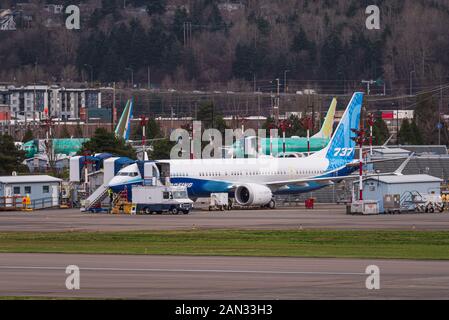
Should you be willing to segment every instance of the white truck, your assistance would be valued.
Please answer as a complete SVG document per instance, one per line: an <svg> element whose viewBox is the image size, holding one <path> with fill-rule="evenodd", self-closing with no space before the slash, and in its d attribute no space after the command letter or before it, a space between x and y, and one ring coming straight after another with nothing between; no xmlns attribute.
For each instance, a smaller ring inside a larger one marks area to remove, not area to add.
<svg viewBox="0 0 449 320"><path fill-rule="evenodd" d="M178 214L181 212L185 214L189 213L193 206L193 201L188 198L187 189L185 186L166 186L158 185L144 186L141 185L132 187L132 214L151 214L155 213L160 214L164 212L168 212L172 214Z"/></svg>

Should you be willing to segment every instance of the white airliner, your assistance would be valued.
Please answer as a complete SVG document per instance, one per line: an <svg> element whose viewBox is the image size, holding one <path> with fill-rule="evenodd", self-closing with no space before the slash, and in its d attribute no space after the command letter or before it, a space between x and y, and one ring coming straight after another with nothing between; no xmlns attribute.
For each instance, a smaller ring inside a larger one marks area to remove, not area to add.
<svg viewBox="0 0 449 320"><path fill-rule="evenodd" d="M352 138L356 135L351 129L359 130L361 109L363 98L363 93L357 92L352 97L337 128L328 145L323 149L305 158L275 158L269 157L242 159L197 159L175 160L160 160L156 162L170 163L170 181L176 185L184 185L188 187L189 197L194 198L210 196L211 193L229 193L240 205L249 206L266 206L272 208L276 206L272 195L309 192L325 187L341 180L354 177L349 175L357 169L358 160L354 160L355 150L356 145ZM142 176L136 163L118 171L118 175L111 180L109 186L115 193L126 188L130 191L131 185L142 183Z"/></svg>

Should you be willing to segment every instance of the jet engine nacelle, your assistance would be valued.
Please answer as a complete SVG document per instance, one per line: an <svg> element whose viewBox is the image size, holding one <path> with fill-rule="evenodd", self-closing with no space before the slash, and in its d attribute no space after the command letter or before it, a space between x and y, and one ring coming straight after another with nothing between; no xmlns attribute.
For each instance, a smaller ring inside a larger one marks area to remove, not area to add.
<svg viewBox="0 0 449 320"><path fill-rule="evenodd" d="M263 185L255 184L245 184L237 187L235 193L235 198L238 204L246 206L263 206L268 204L272 199L272 194L271 190L267 187Z"/></svg>

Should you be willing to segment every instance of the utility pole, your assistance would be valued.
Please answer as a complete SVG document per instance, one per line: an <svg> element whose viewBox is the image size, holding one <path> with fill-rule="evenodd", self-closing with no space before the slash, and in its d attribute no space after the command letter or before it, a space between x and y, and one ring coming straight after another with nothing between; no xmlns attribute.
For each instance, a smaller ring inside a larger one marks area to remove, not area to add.
<svg viewBox="0 0 449 320"><path fill-rule="evenodd" d="M146 143L146 131L147 119L144 114L143 116L142 114L140 123L142 130L142 159L143 161L146 160L145 154L146 150L145 151Z"/></svg>
<svg viewBox="0 0 449 320"><path fill-rule="evenodd" d="M90 82L89 86L92 86L93 80L93 67L92 65L84 64L84 66L89 68L90 70Z"/></svg>
<svg viewBox="0 0 449 320"><path fill-rule="evenodd" d="M438 144L441 145L441 130L443 126L441 122L441 111L443 100L443 91L441 81L440 79L440 99L438 116Z"/></svg>
<svg viewBox="0 0 449 320"><path fill-rule="evenodd" d="M256 75L257 74L253 73L253 92L256 92Z"/></svg>
<svg viewBox="0 0 449 320"><path fill-rule="evenodd" d="M373 130L374 120L374 116L371 112L368 116L368 123L370 130L369 142L370 148L370 156L374 155L373 154Z"/></svg>
<svg viewBox="0 0 449 320"><path fill-rule="evenodd" d="M280 96L280 81L278 77L277 79L275 79L277 83L277 92L274 103L274 109L275 123L277 127L279 119L279 114Z"/></svg>
<svg viewBox="0 0 449 320"><path fill-rule="evenodd" d="M183 25L183 34L184 46L188 46L189 45L192 33L192 26L191 22L184 22Z"/></svg>
<svg viewBox="0 0 449 320"><path fill-rule="evenodd" d="M287 73L291 71L289 70L285 70L284 73L284 93L287 93L288 92L287 83Z"/></svg>
<svg viewBox="0 0 449 320"><path fill-rule="evenodd" d="M115 120L116 101L116 85L114 81L113 86L113 99L112 103L111 118L111 132L114 132Z"/></svg>
<svg viewBox="0 0 449 320"><path fill-rule="evenodd" d="M130 67L126 68L127 71L128 69L131 73L131 83L133 89L134 87L134 76L133 72L134 72L132 68Z"/></svg>
<svg viewBox="0 0 449 320"><path fill-rule="evenodd" d="M174 113L173 106L172 104L170 105L171 109L171 123L170 134L173 130L174 122Z"/></svg>
<svg viewBox="0 0 449 320"><path fill-rule="evenodd" d="M410 96L412 96L413 92L413 78L412 76L415 72L415 70L412 70L410 73Z"/></svg>
<svg viewBox="0 0 449 320"><path fill-rule="evenodd" d="M352 129L350 130L356 134L356 136L350 139L354 140L358 145L359 143L359 201L363 201L363 145L365 138L365 131L363 127L362 126L360 130Z"/></svg>
<svg viewBox="0 0 449 320"><path fill-rule="evenodd" d="M34 127L36 124L36 120L35 116L36 108L36 93L37 69L37 60L35 61L34 76L34 97L33 114L33 121ZM26 109L25 112L26 114Z"/></svg>

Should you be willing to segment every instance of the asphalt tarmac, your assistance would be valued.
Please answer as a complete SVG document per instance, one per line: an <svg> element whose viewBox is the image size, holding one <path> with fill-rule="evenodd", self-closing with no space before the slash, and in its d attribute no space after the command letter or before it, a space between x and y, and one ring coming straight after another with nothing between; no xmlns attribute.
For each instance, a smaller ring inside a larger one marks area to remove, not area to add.
<svg viewBox="0 0 449 320"><path fill-rule="evenodd" d="M0 254L0 296L67 297L92 298L176 299L383 299L449 299L449 261L371 260L349 259L319 259L297 258L157 256L43 254ZM67 275L64 271L68 265L77 265L80 269L80 290L68 290L65 285ZM369 290L365 287L368 276L365 272L368 265L375 265L379 267L379 277L380 290Z"/></svg>
<svg viewBox="0 0 449 320"><path fill-rule="evenodd" d="M319 205L315 210L307 210L303 207L283 208L272 210L252 210L212 211L194 210L188 215L179 215L175 216L167 214L162 215L136 216L101 214L82 213L77 209L68 209L37 211L29 213L21 212L0 212L0 231L112 231L145 230L175 230L196 228L211 229L294 229L301 227L305 229L365 230L449 230L449 213L406 214L394 215L359 216L345 215L345 206L331 205Z"/></svg>

